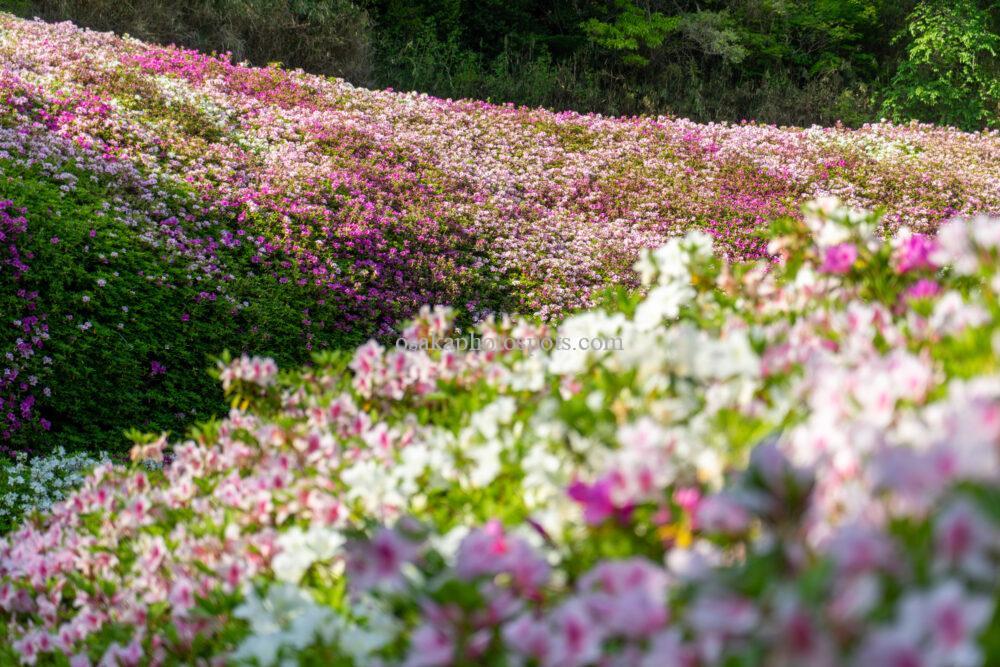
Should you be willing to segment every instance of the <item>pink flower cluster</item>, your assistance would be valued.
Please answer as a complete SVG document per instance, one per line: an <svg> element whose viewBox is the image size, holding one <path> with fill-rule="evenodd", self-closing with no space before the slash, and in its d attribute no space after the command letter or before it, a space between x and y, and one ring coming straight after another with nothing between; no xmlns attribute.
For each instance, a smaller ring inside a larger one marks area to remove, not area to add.
<svg viewBox="0 0 1000 667"><path fill-rule="evenodd" d="M273 384L277 378L278 368L272 359L243 355L231 363L227 364L219 363L219 378L225 391L229 391L238 383L244 383L264 388Z"/></svg>
<svg viewBox="0 0 1000 667"><path fill-rule="evenodd" d="M199 292L192 305L224 303L236 314L286 291L300 316L302 346L307 351L327 349L345 335L391 334L394 325L426 304L450 304L474 320L501 310L538 315L549 322L594 303L596 294L608 285L639 286L633 263L640 253L692 228L710 233L722 255L732 258L758 258L767 254L759 229L777 216L798 216L802 201L832 193L854 207L885 207L884 231L896 231L904 221L917 232L900 251L900 268L931 260L919 239L952 215L1000 212L1000 188L993 169L998 140L996 133L969 134L930 126L869 125L858 130L694 123L669 117L616 119L355 88L341 81L273 68L254 68L183 49L161 47L59 24L23 21L4 15L0 67L0 161L14 170L41 174L68 194L78 187L79 172L109 184L109 199L89 235L105 234L107 219L121 220L170 265L188 267ZM45 396L19 388L4 393L4 434L35 418ZM5 348L45 336L45 313L33 313L20 320L26 331L10 335ZM856 247L830 247L821 270L836 276L849 270ZM40 373L37 357L32 365L4 363L19 384ZM234 283L242 279L254 284L237 299ZM44 242L67 244L68 234L57 233ZM79 331L95 331L85 318Z"/></svg>
<svg viewBox="0 0 1000 667"><path fill-rule="evenodd" d="M576 351L386 349L369 342L352 356L280 377L269 360L241 357L221 366L220 374L247 407L171 446L163 439L137 446L132 467L100 466L78 491L0 542L0 619L11 638L0 646L26 665L66 654L78 665L186 662L252 654L267 662L314 650L353 661L429 667L498 660L564 667L592 665L723 665L753 654L767 664L870 664L983 665L997 656L984 636L996 610L1000 528L987 509L1000 477L1000 384L994 374L999 236L987 218L951 222L932 240L881 243L868 238L875 217L832 209L823 216L826 245L793 234L779 242L797 261L745 265L688 259L697 293L675 321L652 331L621 313L588 312L562 326L617 331L642 349L613 351L569 373L557 355ZM416 344L454 331L449 310L427 308L405 328L403 338ZM544 336L546 326L505 319L482 326L481 336ZM849 273L823 273L824 250L844 242L858 249ZM931 279L939 287L911 308L910 291ZM168 460L154 475L139 461Z"/></svg>

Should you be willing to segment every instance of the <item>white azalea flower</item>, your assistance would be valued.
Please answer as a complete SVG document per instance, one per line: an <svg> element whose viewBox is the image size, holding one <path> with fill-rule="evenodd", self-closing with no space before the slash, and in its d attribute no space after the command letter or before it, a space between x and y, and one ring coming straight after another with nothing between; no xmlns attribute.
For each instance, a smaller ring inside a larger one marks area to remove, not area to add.
<svg viewBox="0 0 1000 667"><path fill-rule="evenodd" d="M676 282L672 282L653 289L638 307L635 314L634 322L639 331L649 331L661 325L665 319L673 319L677 317L682 306L693 300L696 295L694 289L689 286Z"/></svg>

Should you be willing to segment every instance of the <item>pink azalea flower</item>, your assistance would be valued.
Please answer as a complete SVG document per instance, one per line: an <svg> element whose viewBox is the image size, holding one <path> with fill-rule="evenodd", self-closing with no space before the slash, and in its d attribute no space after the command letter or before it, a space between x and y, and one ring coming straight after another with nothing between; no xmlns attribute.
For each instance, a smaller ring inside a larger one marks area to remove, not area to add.
<svg viewBox="0 0 1000 667"><path fill-rule="evenodd" d="M613 471L590 485L577 479L568 486L567 493L570 498L583 506L584 518L588 524L595 525L602 523L612 516L622 521L627 521L633 508L631 504L617 505L613 499L616 489L622 485L621 473Z"/></svg>
<svg viewBox="0 0 1000 667"><path fill-rule="evenodd" d="M950 505L937 519L934 530L935 564L938 569L953 569L979 579L988 580L995 574L991 554L993 550L1000 550L1000 535L994 525L966 500L958 500Z"/></svg>
<svg viewBox="0 0 1000 667"><path fill-rule="evenodd" d="M906 300L921 299L927 299L935 296L940 293L940 285L932 279L922 278L908 288L905 293Z"/></svg>
<svg viewBox="0 0 1000 667"><path fill-rule="evenodd" d="M675 502L679 507L690 515L695 513L702 497L701 492L697 487L684 487L676 490L673 497Z"/></svg>
<svg viewBox="0 0 1000 667"><path fill-rule="evenodd" d="M39 654L37 643L37 637L36 633L30 633L24 635L21 639L15 640L12 644L13 649L20 657L21 664L28 665L32 665L36 664Z"/></svg>
<svg viewBox="0 0 1000 667"><path fill-rule="evenodd" d="M830 247L825 250L820 270L825 273L836 274L844 274L850 271L854 263L858 257L858 251L855 245L848 243L842 243Z"/></svg>
<svg viewBox="0 0 1000 667"><path fill-rule="evenodd" d="M926 660L922 647L913 639L902 633L892 631L880 630L872 634L861 647L853 664L857 667L877 666L882 667L930 667L931 663Z"/></svg>
<svg viewBox="0 0 1000 667"><path fill-rule="evenodd" d="M450 634L441 628L425 623L417 628L413 633L410 642L410 650L403 667L442 667L454 664L455 658L455 643Z"/></svg>
<svg viewBox="0 0 1000 667"><path fill-rule="evenodd" d="M548 659L544 664L553 667L582 667L596 661L600 655L603 638L598 626L591 617L582 601L571 599L560 606L552 615L552 644Z"/></svg>
<svg viewBox="0 0 1000 667"><path fill-rule="evenodd" d="M533 659L541 664L549 664L548 658L552 650L553 637L543 619L528 614L524 614L504 626L502 633L505 645L528 659Z"/></svg>
<svg viewBox="0 0 1000 667"><path fill-rule="evenodd" d="M696 516L696 529L710 533L716 533L733 536L742 534L749 528L751 516L747 509L730 494L724 492L705 497L699 504Z"/></svg>
<svg viewBox="0 0 1000 667"><path fill-rule="evenodd" d="M547 562L538 556L526 541L519 537L507 535L498 520L492 520L483 527L472 531L461 541L456 556L456 573L460 578L471 579L485 575L493 575L503 572L511 575L515 588L524 595L532 596L548 579L550 568Z"/></svg>
<svg viewBox="0 0 1000 667"><path fill-rule="evenodd" d="M826 545L826 550L842 575L854 576L880 570L889 571L897 561L898 556L891 540L881 531L860 524L848 524L838 529Z"/></svg>
<svg viewBox="0 0 1000 667"><path fill-rule="evenodd" d="M602 523L614 513L615 509L611 499L611 483L607 478L590 485L578 480L573 482L568 489L568 495L575 501L583 505L584 518L587 523L595 525Z"/></svg>
<svg viewBox="0 0 1000 667"><path fill-rule="evenodd" d="M379 528L370 541L351 543L348 547L347 569L352 587L362 591L373 589L392 590L399 588L403 583L402 569L405 564L414 560L419 553L419 546L390 528Z"/></svg>
<svg viewBox="0 0 1000 667"><path fill-rule="evenodd" d="M176 615L185 615L195 604L195 589L192 581L186 578L182 578L174 582L170 590L168 599Z"/></svg>
<svg viewBox="0 0 1000 667"><path fill-rule="evenodd" d="M927 642L922 654L930 665L980 665L981 653L977 643L977 637L993 615L994 602L989 596L968 594L959 582L952 580L938 584L936 588L926 592L911 593L901 601L898 630L912 637L926 638Z"/></svg>
<svg viewBox="0 0 1000 667"><path fill-rule="evenodd" d="M958 664L972 664L973 658L978 655L977 637L992 616L994 608L993 601L987 596L967 595L959 583L952 581L940 585L926 596L922 602L920 612L924 613L929 627L932 644L931 654L938 657L941 664L947 663Z"/></svg>
<svg viewBox="0 0 1000 667"><path fill-rule="evenodd" d="M936 269L936 264L930 259L936 250L936 244L933 238L920 233L912 233L904 237L897 247L894 256L894 264L897 272L902 273L909 271L923 269Z"/></svg>
<svg viewBox="0 0 1000 667"><path fill-rule="evenodd" d="M581 578L579 589L583 600L597 624L603 627L607 634L635 638L648 637L662 629L668 620L667 601L668 578L663 569L642 558L633 558L628 560L603 562Z"/></svg>
<svg viewBox="0 0 1000 667"><path fill-rule="evenodd" d="M660 633L653 638L645 655L640 663L640 667L691 667L697 664L697 656L693 650L684 644L681 632L677 629L670 629Z"/></svg>
<svg viewBox="0 0 1000 667"><path fill-rule="evenodd" d="M698 597L688 611L687 619L695 634L700 653L706 662L713 663L720 658L728 642L744 637L753 631L760 619L760 613L754 603L749 599L733 594L722 592L715 593L707 592Z"/></svg>

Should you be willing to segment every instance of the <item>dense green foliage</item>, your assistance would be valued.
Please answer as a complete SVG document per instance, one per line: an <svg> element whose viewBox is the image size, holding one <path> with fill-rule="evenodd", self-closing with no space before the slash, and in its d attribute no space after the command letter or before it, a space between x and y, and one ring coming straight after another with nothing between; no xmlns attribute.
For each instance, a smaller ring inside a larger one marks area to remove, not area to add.
<svg viewBox="0 0 1000 667"><path fill-rule="evenodd" d="M300 321L302 309L316 303L307 288L271 280L254 270L247 246L219 249L230 266L238 267L226 287L229 299L208 298L188 265L171 257L167 250L140 241L136 231L120 218L107 214L113 201L117 207L142 204L141 196L70 166L55 176L0 160L0 200L12 200L23 206L31 227L17 242L32 268L22 275L0 272L0 312L40 315L48 336L38 355L45 355L44 364L28 379L32 386L46 387L47 420L58 425L58 440L74 450L121 451L127 443L123 432L130 427L181 431L194 420L224 411L222 395L212 377L192 370L207 368L220 350L266 349L277 358L301 361L308 357ZM7 445L17 449L38 441L42 425L34 424L15 434ZM326 344L347 344L358 341L333 334L325 337ZM25 306L23 294L34 295ZM73 189L59 186L72 180Z"/></svg>
<svg viewBox="0 0 1000 667"><path fill-rule="evenodd" d="M997 102L1000 98L1000 79L996 65L1000 38L991 27L989 14L968 0L955 3L933 2L921 4L913 14L907 28L911 41L891 85L885 104L886 111L894 117L917 117L939 123L967 127L997 124Z"/></svg>
<svg viewBox="0 0 1000 667"><path fill-rule="evenodd" d="M753 119L781 124L844 123L855 125L884 116L903 122L911 119L952 124L967 130L998 126L1000 95L997 60L1000 6L992 0L802 0L710 0L706 2L653 0L504 0L286 0L199 0L185 3L184 13L165 0L139 0L128 3L100 0L4 0L0 7L49 19L69 18L88 26L127 32L144 39L230 52L260 65L274 60L316 72L343 76L355 83L421 91L444 97L464 97L620 115L667 113L701 121Z"/></svg>

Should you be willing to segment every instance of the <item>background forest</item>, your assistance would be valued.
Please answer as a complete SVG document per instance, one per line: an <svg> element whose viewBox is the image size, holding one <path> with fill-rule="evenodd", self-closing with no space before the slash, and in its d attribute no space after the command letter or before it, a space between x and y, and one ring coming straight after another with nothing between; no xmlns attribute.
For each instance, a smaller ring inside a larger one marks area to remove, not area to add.
<svg viewBox="0 0 1000 667"><path fill-rule="evenodd" d="M796 125L843 123L853 126L884 117L900 122L916 119L970 129L1000 126L1000 78L997 53L1000 42L1000 2L983 0L357 0L0 0L0 8L49 20L68 19L89 27L128 33L143 40L231 52L236 59L262 65L272 62L342 77L358 85L420 91L443 97L477 99L618 115L669 114L700 121L747 120Z"/></svg>

